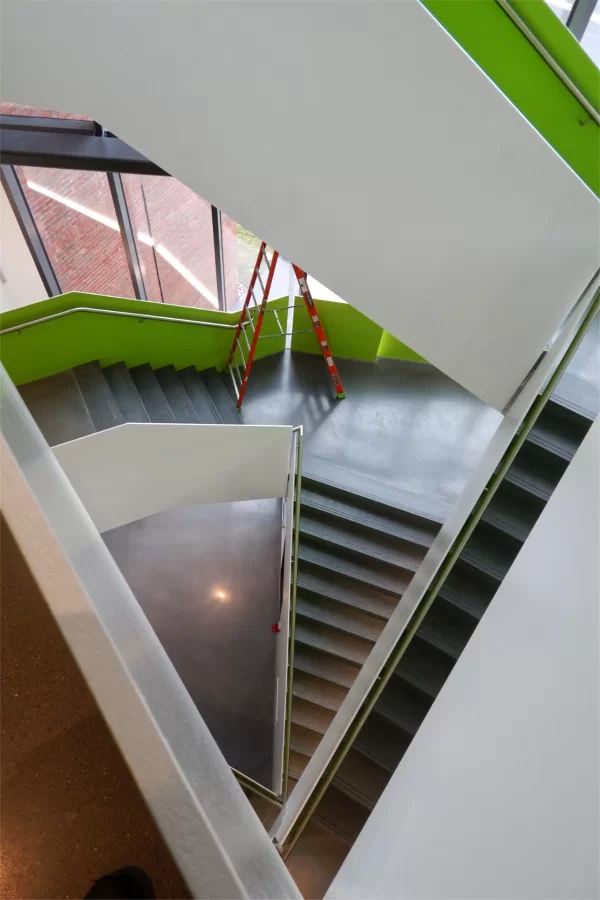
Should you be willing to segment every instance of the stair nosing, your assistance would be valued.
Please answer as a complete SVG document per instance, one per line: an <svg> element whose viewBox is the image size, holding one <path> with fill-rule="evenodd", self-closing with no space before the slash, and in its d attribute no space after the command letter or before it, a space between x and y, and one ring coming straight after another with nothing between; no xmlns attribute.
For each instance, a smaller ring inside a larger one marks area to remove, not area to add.
<svg viewBox="0 0 600 900"><path fill-rule="evenodd" d="M321 597L326 599L341 606L347 606L354 610L358 611L370 616L378 621L387 622L393 611L392 609L389 615L386 615L382 612L376 612L363 606L360 606L355 603L337 596L328 590L315 588L306 584L302 578L302 573L299 569L297 581L297 587L317 597Z"/></svg>
<svg viewBox="0 0 600 900"><path fill-rule="evenodd" d="M368 559L383 563L394 569L413 575L418 570L420 563L415 567L391 561L388 557L364 549L352 543L327 537L310 530L303 526L301 516L300 521L300 535L304 534L314 540L331 547L336 547L356 554Z"/></svg>
<svg viewBox="0 0 600 900"><path fill-rule="evenodd" d="M304 641L296 628L296 640L300 643L311 648L348 664L356 666L358 671L364 664L364 661L358 662L331 650L330 648L322 647L307 640Z"/></svg>
<svg viewBox="0 0 600 900"><path fill-rule="evenodd" d="M401 600L405 590L400 591L392 590L388 587L347 572L337 566L331 565L325 565L321 562L311 559L305 557L305 561L310 564L319 567L328 571L333 571L338 574L357 582L359 584L363 584L389 596L394 597ZM300 544L299 553L299 558L301 561L303 551L307 549Z"/></svg>
<svg viewBox="0 0 600 900"><path fill-rule="evenodd" d="M443 523L440 519L429 515L421 511L394 505L387 503L379 498L360 491L355 490L325 478L317 477L307 472L303 474L303 482L325 485L328 488L346 495L351 498L358 497L362 500L380 507L385 510L389 510L392 514L403 513L416 519L420 519L429 525L434 524L440 528Z"/></svg>
<svg viewBox="0 0 600 900"><path fill-rule="evenodd" d="M548 493L537 488L525 479L518 475L515 477L514 473L511 474L511 469L509 469L504 477L507 482L516 486L528 493L546 502L549 500L552 495L554 488Z"/></svg>
<svg viewBox="0 0 600 900"><path fill-rule="evenodd" d="M339 512L323 506L311 500L306 500L305 495L301 494L301 510L303 506L309 509L316 510L341 521L349 521L377 534L384 534L413 544L419 547L429 548L435 536L430 543L424 543L418 540L400 536L385 530L385 528L366 521L359 516L345 515ZM398 523L399 527L402 524Z"/></svg>
<svg viewBox="0 0 600 900"><path fill-rule="evenodd" d="M332 628L366 641L373 645L375 644L378 639L367 636L359 631L344 624L333 623L320 618L316 615L299 608L301 607L297 600L296 607L296 614L309 619L329 628Z"/></svg>

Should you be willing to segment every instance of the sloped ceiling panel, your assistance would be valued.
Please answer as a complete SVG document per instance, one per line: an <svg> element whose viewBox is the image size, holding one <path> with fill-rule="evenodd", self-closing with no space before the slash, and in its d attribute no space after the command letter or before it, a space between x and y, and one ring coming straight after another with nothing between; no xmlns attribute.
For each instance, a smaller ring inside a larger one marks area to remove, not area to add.
<svg viewBox="0 0 600 900"><path fill-rule="evenodd" d="M64 0L9 0L3 5L3 96L10 100L89 114L249 228L460 383L498 409L503 408L597 268L600 229L597 199L417 0L397 2L195 2Z"/></svg>

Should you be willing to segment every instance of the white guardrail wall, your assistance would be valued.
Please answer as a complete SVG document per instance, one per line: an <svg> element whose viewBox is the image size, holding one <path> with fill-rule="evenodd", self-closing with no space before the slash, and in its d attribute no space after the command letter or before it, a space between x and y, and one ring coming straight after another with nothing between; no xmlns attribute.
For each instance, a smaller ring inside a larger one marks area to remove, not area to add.
<svg viewBox="0 0 600 900"><path fill-rule="evenodd" d="M244 794L83 505L37 427L5 370L0 367L0 384L2 395L3 513L89 687L193 896L215 898L301 898L284 864ZM33 524L43 528L60 562L49 575L49 555L38 553L30 538Z"/></svg>

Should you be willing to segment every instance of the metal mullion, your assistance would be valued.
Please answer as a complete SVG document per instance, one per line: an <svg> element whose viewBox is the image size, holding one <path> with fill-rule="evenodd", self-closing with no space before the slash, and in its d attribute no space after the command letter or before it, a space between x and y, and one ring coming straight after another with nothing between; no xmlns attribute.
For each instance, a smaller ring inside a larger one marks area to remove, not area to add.
<svg viewBox="0 0 600 900"><path fill-rule="evenodd" d="M121 175L118 173L108 172L106 173L115 210L132 283L136 299L148 300L142 274L136 245L126 200Z"/></svg>
<svg viewBox="0 0 600 900"><path fill-rule="evenodd" d="M221 212L213 205L211 206L212 216L213 237L215 258L217 291L219 307L219 310L226 311L225 281L224 274L224 264L222 234Z"/></svg>
<svg viewBox="0 0 600 900"><path fill-rule="evenodd" d="M0 170L0 180L4 189L45 288L49 296L55 296L60 295L61 289L43 241L38 230L33 216L17 174L13 166L1 165Z"/></svg>
<svg viewBox="0 0 600 900"><path fill-rule="evenodd" d="M575 0L566 22L566 26L572 33L577 40L580 42L584 34L589 23L596 4L596 0Z"/></svg>

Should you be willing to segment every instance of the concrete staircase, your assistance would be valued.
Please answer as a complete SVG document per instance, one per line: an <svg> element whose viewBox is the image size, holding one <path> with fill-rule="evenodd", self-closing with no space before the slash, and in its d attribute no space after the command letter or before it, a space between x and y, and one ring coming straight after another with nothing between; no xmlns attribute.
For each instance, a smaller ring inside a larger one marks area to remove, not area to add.
<svg viewBox="0 0 600 900"><path fill-rule="evenodd" d="M417 731L592 422L591 414L555 396L547 405L491 503L316 810L315 818L349 845L354 841ZM305 475L302 487L290 768L292 783L299 778L439 529L440 523L370 498L357 491ZM129 369L123 362L103 368L97 363L90 363L21 387L21 394L51 445L126 422L240 422L224 379L215 371L175 370L170 365L154 371L148 364Z"/></svg>
<svg viewBox="0 0 600 900"><path fill-rule="evenodd" d="M516 556L594 419L584 411L550 400L480 522L316 810L315 818L350 845L355 840ZM308 483L302 502L302 524L292 742L291 771L297 778L311 755L415 569L436 532L436 525L380 509L359 510L361 500Z"/></svg>
<svg viewBox="0 0 600 900"><path fill-rule="evenodd" d="M98 362L90 362L20 387L20 393L49 444L55 445L125 423L155 422L160 423L239 424L239 416L218 372L214 368L199 372L192 367L177 371L171 365L154 370L147 364L128 368L123 361L103 368Z"/></svg>

